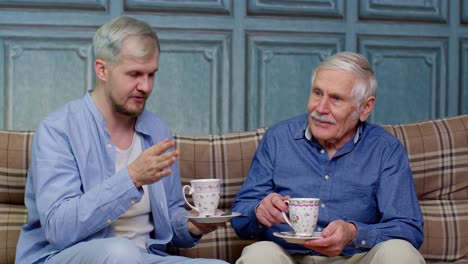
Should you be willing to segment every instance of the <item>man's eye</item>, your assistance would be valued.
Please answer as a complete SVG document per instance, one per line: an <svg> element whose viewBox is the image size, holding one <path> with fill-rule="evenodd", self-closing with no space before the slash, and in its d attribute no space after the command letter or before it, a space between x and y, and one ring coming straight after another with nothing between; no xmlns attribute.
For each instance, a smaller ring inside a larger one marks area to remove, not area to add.
<svg viewBox="0 0 468 264"><path fill-rule="evenodd" d="M332 97L333 101L338 102L344 101L343 100L343 98L339 96L336 96Z"/></svg>

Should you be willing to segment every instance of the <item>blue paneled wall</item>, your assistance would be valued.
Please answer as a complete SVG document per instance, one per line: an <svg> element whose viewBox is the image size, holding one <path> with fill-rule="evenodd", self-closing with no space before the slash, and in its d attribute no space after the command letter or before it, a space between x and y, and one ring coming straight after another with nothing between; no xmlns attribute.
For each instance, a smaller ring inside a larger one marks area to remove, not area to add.
<svg viewBox="0 0 468 264"><path fill-rule="evenodd" d="M195 135L244 131L271 125L280 120L305 112L310 89L311 73L318 63L333 53L346 50L360 52L368 58L375 70L379 84L376 108L370 118L372 122L383 124L403 123L468 113L468 0L321 0L299 1L277 0L204 0L182 1L150 0L10 0L0 2L0 125L1 129L31 130L48 113L67 102L82 95L94 86L92 43L93 34L99 26L117 16L126 15L147 21L157 32L161 40L160 68L152 95L147 104L148 109L160 114L178 134Z"/></svg>

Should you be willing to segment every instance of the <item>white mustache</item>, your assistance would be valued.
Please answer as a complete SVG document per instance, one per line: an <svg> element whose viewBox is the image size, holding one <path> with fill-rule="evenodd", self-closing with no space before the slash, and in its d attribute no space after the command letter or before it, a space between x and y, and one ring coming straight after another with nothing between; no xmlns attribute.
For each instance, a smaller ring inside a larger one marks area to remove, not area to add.
<svg viewBox="0 0 468 264"><path fill-rule="evenodd" d="M322 122L327 122L332 124L336 124L336 120L332 117L327 115L321 115L316 111L314 111L310 113L310 115L311 117Z"/></svg>

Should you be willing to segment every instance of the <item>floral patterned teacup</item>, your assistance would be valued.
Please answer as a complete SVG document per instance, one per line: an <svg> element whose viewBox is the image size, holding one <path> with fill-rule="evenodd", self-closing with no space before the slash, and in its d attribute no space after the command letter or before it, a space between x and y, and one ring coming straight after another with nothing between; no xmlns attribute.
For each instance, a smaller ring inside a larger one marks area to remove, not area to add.
<svg viewBox="0 0 468 264"><path fill-rule="evenodd" d="M311 236L313 233L318 220L319 206L320 198L291 198L285 202L289 207L289 219L284 212L282 213L285 221L292 227L294 231L297 236Z"/></svg>
<svg viewBox="0 0 468 264"><path fill-rule="evenodd" d="M221 179L200 179L196 180L192 180L190 185L184 185L182 189L183 194L186 204L199 213L199 215L208 216L214 216L218 207L219 202L220 198L220 191ZM191 205L188 201L185 196L185 191L188 187L189 191L189 195L192 195L193 201L195 206Z"/></svg>

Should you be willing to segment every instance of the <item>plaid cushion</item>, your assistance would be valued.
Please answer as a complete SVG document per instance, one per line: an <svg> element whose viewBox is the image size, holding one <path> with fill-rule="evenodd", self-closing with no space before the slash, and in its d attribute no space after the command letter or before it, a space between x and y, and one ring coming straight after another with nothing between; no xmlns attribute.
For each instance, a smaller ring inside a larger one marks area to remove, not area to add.
<svg viewBox="0 0 468 264"><path fill-rule="evenodd" d="M13 264L15 261L16 246L21 227L26 221L27 214L24 204L24 191L30 152L30 145L32 141L33 132L8 131L0 131L0 264Z"/></svg>
<svg viewBox="0 0 468 264"><path fill-rule="evenodd" d="M238 192L249 170L252 158L266 129L258 129L254 132L248 132L196 137L175 135L174 138L181 153L180 158L180 171L182 184L190 184L190 180L194 179L211 178L217 178L222 180L221 197L219 207L224 210L229 210L232 204L233 199ZM187 249L170 249L171 253L191 257L216 258L222 259L234 263L241 253L244 247L255 241L240 240L236 235L234 231L228 223L226 228L220 228L214 232L205 235L195 247ZM190 196L187 197L191 200Z"/></svg>
<svg viewBox="0 0 468 264"><path fill-rule="evenodd" d="M27 169L29 165L30 145L32 141L33 132L5 131L0 131L0 203L17 204L24 205L24 191L27 172Z"/></svg>
<svg viewBox="0 0 468 264"><path fill-rule="evenodd" d="M14 264L15 260L16 246L21 227L26 221L27 214L26 213L26 209L24 205L12 205L4 204L0 203L0 264Z"/></svg>
<svg viewBox="0 0 468 264"><path fill-rule="evenodd" d="M424 229L425 239L420 251L427 260L440 261L451 261L462 259L468 262L468 200L421 200L420 203L425 221Z"/></svg>
<svg viewBox="0 0 468 264"><path fill-rule="evenodd" d="M396 136L406 148L410 161L417 192L420 200L431 199L458 200L468 200L468 115L435 120L417 123L391 126L384 126L385 129Z"/></svg>
<svg viewBox="0 0 468 264"><path fill-rule="evenodd" d="M409 124L390 126L384 126L385 129L396 136L406 148L409 157L415 184L425 222L425 239L420 251L427 260L442 261L453 261L459 259L468 260L468 115L454 117Z"/></svg>

